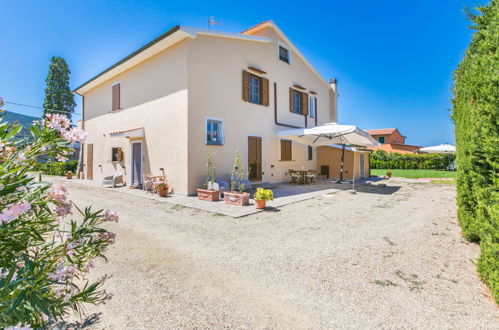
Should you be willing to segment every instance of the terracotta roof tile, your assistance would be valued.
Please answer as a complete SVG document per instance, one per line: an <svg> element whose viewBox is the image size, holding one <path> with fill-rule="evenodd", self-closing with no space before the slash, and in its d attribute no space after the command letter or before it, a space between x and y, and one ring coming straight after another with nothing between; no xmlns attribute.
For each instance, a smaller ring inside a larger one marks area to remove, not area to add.
<svg viewBox="0 0 499 330"><path fill-rule="evenodd" d="M388 128L384 129L377 129L367 130L365 131L371 135L378 135L391 134L397 129L395 128Z"/></svg>

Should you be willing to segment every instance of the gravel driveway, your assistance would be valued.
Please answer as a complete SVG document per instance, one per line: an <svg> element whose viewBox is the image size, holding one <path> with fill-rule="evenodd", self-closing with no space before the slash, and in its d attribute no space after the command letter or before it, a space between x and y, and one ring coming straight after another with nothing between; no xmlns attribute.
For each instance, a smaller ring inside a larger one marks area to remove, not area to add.
<svg viewBox="0 0 499 330"><path fill-rule="evenodd" d="M279 211L260 213L236 219L102 189L84 186L68 181L71 198L80 205L92 204L99 208L115 208L121 212L121 222L108 227L117 233L118 242L108 250L109 263L100 262L93 274L113 274L105 287L115 295L107 305L89 306L84 327L99 329L234 328L351 328L486 329L499 328L499 312L488 291L477 277L474 263L479 254L479 247L462 240L456 218L455 187L447 184L415 183L390 181L388 187L362 186L356 194L343 191L282 207Z"/></svg>

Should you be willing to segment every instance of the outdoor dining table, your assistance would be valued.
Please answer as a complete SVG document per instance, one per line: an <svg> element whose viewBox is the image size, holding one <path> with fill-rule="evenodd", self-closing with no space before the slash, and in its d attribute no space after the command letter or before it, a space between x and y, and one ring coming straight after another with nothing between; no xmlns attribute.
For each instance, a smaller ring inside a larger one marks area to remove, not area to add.
<svg viewBox="0 0 499 330"><path fill-rule="evenodd" d="M295 170L292 172L300 174L299 175L299 179L298 182L295 183L300 184L305 184L310 183L306 181L306 175L312 171L308 170Z"/></svg>

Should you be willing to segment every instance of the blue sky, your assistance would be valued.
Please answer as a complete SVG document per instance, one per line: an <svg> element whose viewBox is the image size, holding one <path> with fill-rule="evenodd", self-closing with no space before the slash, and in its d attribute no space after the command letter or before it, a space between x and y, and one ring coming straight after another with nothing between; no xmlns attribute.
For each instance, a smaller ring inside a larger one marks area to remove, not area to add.
<svg viewBox="0 0 499 330"><path fill-rule="evenodd" d="M484 4L486 0L428 0L410 1L390 0L374 1L366 0L348 1L340 0L296 2L268 1L263 2L215 1L121 1L86 0L77 1L55 0L8 1L2 0L0 4L2 27L0 31L0 95L9 101L33 105L42 105L45 78L51 56L63 56L71 68L71 87L77 86L175 25L206 27L209 15L223 24L214 28L221 31L238 32L267 19L272 19L326 79L337 78L339 89L339 122L347 124L354 124L364 129L397 127L408 138L406 143L426 146L448 142L453 143L453 126L449 116L451 94L452 72L460 61L472 35L463 7ZM31 115L40 115L41 110L9 105L5 109ZM81 113L79 97L76 113Z"/></svg>

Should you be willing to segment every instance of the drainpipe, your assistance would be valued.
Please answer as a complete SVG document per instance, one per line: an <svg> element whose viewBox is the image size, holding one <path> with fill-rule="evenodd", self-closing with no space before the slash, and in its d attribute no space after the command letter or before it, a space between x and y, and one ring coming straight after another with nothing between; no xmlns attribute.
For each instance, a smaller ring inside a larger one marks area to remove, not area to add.
<svg viewBox="0 0 499 330"><path fill-rule="evenodd" d="M337 104L338 93L337 86L337 81L334 77L329 80L330 89L331 87L330 94L330 118L331 122L338 123Z"/></svg>
<svg viewBox="0 0 499 330"><path fill-rule="evenodd" d="M79 158L77 168L77 178L80 179L80 173L82 173L83 177L85 176L84 171L84 148L85 144L82 142L80 143L80 147ZM82 120L81 118L82 124L82 130L86 129L85 128L85 99L84 95L79 94L75 92L77 95L81 96L82 100Z"/></svg>

